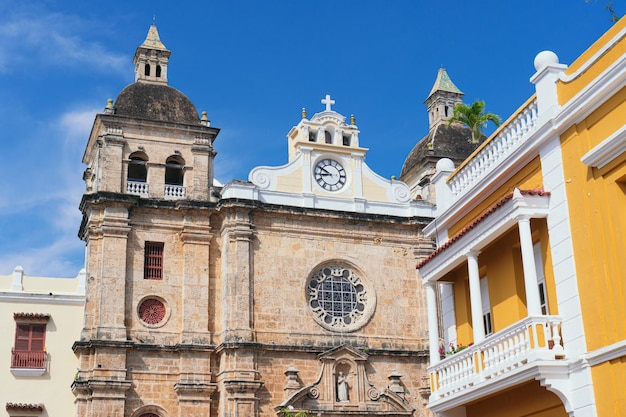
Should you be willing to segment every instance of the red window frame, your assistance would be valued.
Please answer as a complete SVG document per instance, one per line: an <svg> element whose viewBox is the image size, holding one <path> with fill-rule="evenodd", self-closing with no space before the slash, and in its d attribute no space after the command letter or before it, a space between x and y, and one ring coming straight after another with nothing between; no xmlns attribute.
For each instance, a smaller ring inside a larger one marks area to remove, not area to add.
<svg viewBox="0 0 626 417"><path fill-rule="evenodd" d="M11 368L29 368L42 369L46 367L46 354L45 350L46 330L47 324L38 322L34 323L22 322L16 322L15 339L14 346L12 353Z"/></svg>
<svg viewBox="0 0 626 417"><path fill-rule="evenodd" d="M163 274L164 242L145 242L144 261L144 279L163 280Z"/></svg>

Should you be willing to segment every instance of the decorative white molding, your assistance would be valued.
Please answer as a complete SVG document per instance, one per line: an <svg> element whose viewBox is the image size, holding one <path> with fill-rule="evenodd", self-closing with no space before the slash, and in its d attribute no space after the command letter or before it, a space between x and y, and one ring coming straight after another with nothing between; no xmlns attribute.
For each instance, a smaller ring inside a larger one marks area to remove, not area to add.
<svg viewBox="0 0 626 417"><path fill-rule="evenodd" d="M621 127L621 128L581 157L581 162L590 167L602 168L626 151L626 124Z"/></svg>
<svg viewBox="0 0 626 417"><path fill-rule="evenodd" d="M603 55L620 41L626 34L626 27L619 32L592 56L573 73L569 75L562 74L559 79L564 83L568 83L579 77L581 75L592 65L600 59Z"/></svg>
<svg viewBox="0 0 626 417"><path fill-rule="evenodd" d="M472 251L479 251L498 237L507 230L517 224L519 216L527 216L531 218L542 218L548 216L549 197L536 195L522 195L517 189L514 196L502 206L498 208L458 239L436 256L436 260L427 263L419 269L420 276L426 281L435 281L459 265L465 262L465 254Z"/></svg>
<svg viewBox="0 0 626 417"><path fill-rule="evenodd" d="M46 368L10 368L10 372L14 375L20 377L35 377L43 375L46 371Z"/></svg>
<svg viewBox="0 0 626 417"><path fill-rule="evenodd" d="M85 295L51 294L16 293L8 292L0 292L0 302L24 303L24 302L36 304L81 305L85 303Z"/></svg>
<svg viewBox="0 0 626 417"><path fill-rule="evenodd" d="M606 346L580 356L590 366L594 366L604 362L610 361L621 357L626 356L626 340L622 340L611 345Z"/></svg>

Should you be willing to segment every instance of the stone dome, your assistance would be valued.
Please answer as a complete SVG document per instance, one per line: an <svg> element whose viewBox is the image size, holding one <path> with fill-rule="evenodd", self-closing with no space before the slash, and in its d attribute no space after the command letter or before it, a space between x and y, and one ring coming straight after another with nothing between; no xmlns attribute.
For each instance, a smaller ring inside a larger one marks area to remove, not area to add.
<svg viewBox="0 0 626 417"><path fill-rule="evenodd" d="M471 133L469 128L459 123L454 123L448 127L443 122L434 128L423 138L415 145L408 155L403 165L400 178L402 178L414 169L422 167L429 161L435 161L441 158L449 158L457 163L457 164L466 159L479 145L470 143ZM432 148L428 145L432 143ZM485 139L484 135L481 142Z"/></svg>
<svg viewBox="0 0 626 417"><path fill-rule="evenodd" d="M176 89L165 84L154 84L142 82L136 82L127 86L120 92L114 105L115 109L115 114L134 118L186 124L200 124L200 120L198 114L197 109L188 97Z"/></svg>

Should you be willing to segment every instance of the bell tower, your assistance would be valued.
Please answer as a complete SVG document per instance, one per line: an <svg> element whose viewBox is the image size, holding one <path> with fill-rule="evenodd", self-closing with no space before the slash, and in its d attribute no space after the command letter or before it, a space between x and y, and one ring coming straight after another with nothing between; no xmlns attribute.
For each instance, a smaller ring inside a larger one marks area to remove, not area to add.
<svg viewBox="0 0 626 417"><path fill-rule="evenodd" d="M146 38L142 44L137 48L133 61L135 65L135 81L140 82L162 83L167 84L167 66L171 53L161 41L156 26L152 25L149 30Z"/></svg>
<svg viewBox="0 0 626 417"><path fill-rule="evenodd" d="M453 109L456 104L461 103L464 95L452 81L447 73L446 68L440 68L438 72L437 77L432 89L424 103L426 104L429 118L429 130L433 129L440 124L450 119L453 113Z"/></svg>
<svg viewBox="0 0 626 417"><path fill-rule="evenodd" d="M211 126L205 112L199 117L196 107L183 93L168 85L167 72L170 53L160 39L154 24L134 55L136 81L123 89L114 101L110 100L102 113L96 115L83 157L85 189L80 208L83 216L78 236L86 243L87 295L85 322L81 337L72 347L81 364L73 388L77 405L77 415L94 417L129 416L129 408L139 415L165 415L157 406L161 401L161 392L153 388L159 384L161 362L175 364L167 377L168 396L175 399L181 415L209 415L211 394L215 388L210 375L211 354L207 352L212 339L209 330L209 274L208 270L211 229L210 213L219 197L213 183L214 142L220 130Z"/></svg>

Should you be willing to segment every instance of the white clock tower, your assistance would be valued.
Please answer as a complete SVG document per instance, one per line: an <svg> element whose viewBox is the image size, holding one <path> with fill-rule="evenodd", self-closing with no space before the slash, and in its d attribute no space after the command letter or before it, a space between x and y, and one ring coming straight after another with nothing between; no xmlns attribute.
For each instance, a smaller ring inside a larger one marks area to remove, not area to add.
<svg viewBox="0 0 626 417"><path fill-rule="evenodd" d="M302 120L288 132L288 164L277 167L256 166L249 174L249 180L255 187L241 183L229 184L223 191L224 196L253 197L271 203L376 214L412 215L432 216L432 207L410 199L409 190L405 183L392 179L385 179L370 169L364 161L368 149L359 146L359 131L353 114L348 125L346 117L331 109L336 102L327 94L320 102L325 105L324 111L315 114L308 120L306 110L302 108Z"/></svg>

